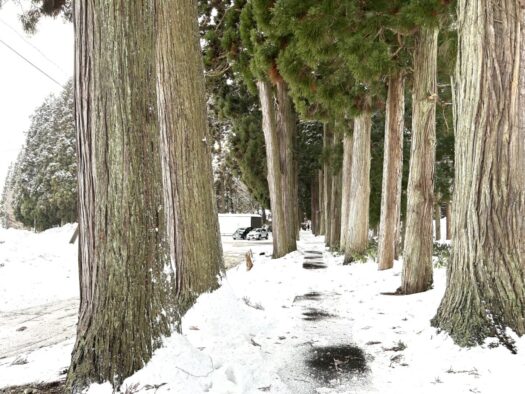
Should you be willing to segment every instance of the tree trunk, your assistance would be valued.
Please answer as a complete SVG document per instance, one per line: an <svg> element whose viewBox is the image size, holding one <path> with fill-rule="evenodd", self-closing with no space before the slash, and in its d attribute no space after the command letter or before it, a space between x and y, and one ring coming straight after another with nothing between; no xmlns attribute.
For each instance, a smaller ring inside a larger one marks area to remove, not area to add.
<svg viewBox="0 0 525 394"><path fill-rule="evenodd" d="M330 239L331 233L331 205L332 197L331 199L332 189L332 171L328 152L331 150L333 136L333 132L330 123L325 123L324 128L323 141L323 145L325 152L325 158L323 166L324 194L324 209L323 207L325 223L325 242L328 247L331 243Z"/></svg>
<svg viewBox="0 0 525 394"><path fill-rule="evenodd" d="M273 101L272 89L270 83L265 81L258 81L257 84L261 105L262 119L262 126L264 134L267 160L267 179L268 183L272 218L273 258L279 258L287 254L287 237L283 203L283 198L281 166L278 131L277 131L275 111Z"/></svg>
<svg viewBox="0 0 525 394"><path fill-rule="evenodd" d="M342 171L341 212L341 225L340 248L343 253L346 249L346 242L348 233L349 213L349 206L351 186L351 174L352 154L353 142L352 135L345 133L343 140L343 156Z"/></svg>
<svg viewBox="0 0 525 394"><path fill-rule="evenodd" d="M161 167L155 93L155 43L153 9L141 2L125 2L117 10L110 1L95 0L87 2L76 1L74 10L75 26L75 95L79 174L79 259L80 305L76 342L68 375L68 391L77 392L92 382L108 380L116 385L144 365L160 342L160 336L170 334L170 324L176 320L172 315L171 282L163 271L171 265L167 248L163 207Z"/></svg>
<svg viewBox="0 0 525 394"><path fill-rule="evenodd" d="M446 240L451 240L452 236L452 219L451 204L449 201L446 205Z"/></svg>
<svg viewBox="0 0 525 394"><path fill-rule="evenodd" d="M410 294L428 290L432 285L432 256L433 234L432 230L433 208L433 187L435 152L435 112L437 96L437 75L436 71L438 30L434 28L422 28L416 38L416 46L414 56L412 135L412 139L409 176L407 190L407 202L406 229L403 258L404 261L400 291L405 294Z"/></svg>
<svg viewBox="0 0 525 394"><path fill-rule="evenodd" d="M326 230L325 226L324 205L324 173L323 169L318 171L319 187L319 235L325 235Z"/></svg>
<svg viewBox="0 0 525 394"><path fill-rule="evenodd" d="M311 183L311 230L314 235L319 235L319 198L318 194L319 188L318 181L318 177L314 176Z"/></svg>
<svg viewBox="0 0 525 394"><path fill-rule="evenodd" d="M434 210L435 236L435 240L437 241L441 240L441 208L439 204L436 204Z"/></svg>
<svg viewBox="0 0 525 394"><path fill-rule="evenodd" d="M342 177L341 170L335 172L335 169L332 176L332 183L331 187L332 191L331 196L331 202L330 206L331 210L331 227L330 242L329 246L333 249L339 249L340 244L341 220L341 209ZM340 140L334 134L333 143L334 151L338 143L340 145Z"/></svg>
<svg viewBox="0 0 525 394"><path fill-rule="evenodd" d="M399 231L398 229L401 200L401 185L403 158L404 103L404 75L399 72L389 78L386 111L384 154L382 188L381 209L378 251L378 270L392 269L395 257Z"/></svg>
<svg viewBox="0 0 525 394"><path fill-rule="evenodd" d="M74 2L75 37L75 95L79 174L79 259L80 305L76 339L67 381L68 392L79 392L90 383L108 380L115 386L143 366L189 305L200 292L216 287L221 259L221 250L211 180L211 156L200 140L206 135L203 76L198 39L196 5L175 6L177 23L159 24L159 29L173 29L173 37L186 37L182 50L176 43L172 50L176 51L178 63L190 64L190 68L170 70L169 76L183 85L170 90L181 104L159 109L161 114L176 111L180 118L189 119L190 133L183 133L163 119L163 141L159 129L156 94L154 9L149 2L121 2L118 8L106 0L96 0L88 2ZM174 162L175 158L166 156L166 137L176 148L185 147L185 161ZM164 184L163 174L173 178L188 178L176 194ZM192 214L175 210L174 205L189 209L209 209L197 218ZM205 253L192 251L196 237L207 245ZM171 102L158 99L161 106Z"/></svg>
<svg viewBox="0 0 525 394"><path fill-rule="evenodd" d="M300 222L299 220L297 163L295 159L295 147L297 131L297 120L294 108L288 92L288 89L285 81L281 79L276 82L275 92L276 116L279 142L281 173L281 182L283 203L283 207L285 218L285 226L287 235L286 240L287 243L285 247L288 253L296 250L296 242L299 232Z"/></svg>
<svg viewBox="0 0 525 394"><path fill-rule="evenodd" d="M223 269L222 248L213 185L213 172L211 162L211 150L212 138L208 130L204 77L204 67L198 38L197 1L156 0L155 6L156 20L156 45L157 97L161 143L162 165L165 210L169 239L171 262L175 266L177 306L180 313L184 313L193 303L198 295L218 287L217 278Z"/></svg>
<svg viewBox="0 0 525 394"><path fill-rule="evenodd" d="M455 175L453 227L452 236L453 250L447 278L447 290L432 325L448 332L457 344L469 346L481 343L486 337L496 336L514 352L513 341L505 334L507 326L520 336L525 334L525 127L523 112L525 101L525 35L520 28L520 11L521 15L521 28L525 28L524 12L515 0L492 1L488 0L468 1L460 0L458 6L459 38L455 101L456 123Z"/></svg>
<svg viewBox="0 0 525 394"><path fill-rule="evenodd" d="M350 263L359 258L361 254L365 251L368 245L369 217L370 177L371 149L371 112L364 112L355 118L354 123L353 148L351 169L352 173L349 209L348 215L349 219L346 244L345 257L345 264Z"/></svg>

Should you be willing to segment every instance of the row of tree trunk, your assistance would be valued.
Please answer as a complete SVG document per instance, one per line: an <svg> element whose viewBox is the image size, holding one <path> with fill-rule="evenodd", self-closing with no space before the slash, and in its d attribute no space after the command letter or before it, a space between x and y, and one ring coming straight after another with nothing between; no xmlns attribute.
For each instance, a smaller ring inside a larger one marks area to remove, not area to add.
<svg viewBox="0 0 525 394"><path fill-rule="evenodd" d="M75 47L75 88L76 120L79 166L79 256L80 306L76 340L67 379L67 392L80 392L90 383L109 381L116 387L148 361L163 336L169 335L183 314L201 293L216 288L222 271L222 252L214 194L206 111L203 66L198 37L197 3L192 1L121 1L117 7L112 0L74 1Z"/></svg>
<svg viewBox="0 0 525 394"><path fill-rule="evenodd" d="M520 336L525 334L525 114L525 2L514 0L458 0L459 47L454 89L455 150L455 181L452 212L450 204L446 206L447 238L452 238L452 256L449 264L446 292L432 325L447 331L458 344L470 346L480 343L487 337L498 337L511 351L515 351L513 340L507 334L507 327ZM436 69L438 29L424 27L416 34L412 87L412 135L403 254L404 265L399 293L408 294L428 290L432 285L432 222L435 221L436 239L440 238L441 207L434 199L435 111L437 97ZM341 224L340 248L345 252L345 261L352 261L365 249L368 241L368 210L370 154L370 114L365 111L354 120L353 137L344 136L343 174L337 175L342 181ZM386 112L385 147L378 260L380 270L390 268L399 248L402 146L403 136L403 74L390 76ZM318 191L311 207L317 210L314 232L326 235L328 246L335 246L331 227L337 221L326 212L338 213L329 206L334 203L332 174L325 168L319 172ZM332 136L325 131L325 145Z"/></svg>
<svg viewBox="0 0 525 394"><path fill-rule="evenodd" d="M405 261L400 291L407 294L427 290L432 284L432 248L433 240L432 223L434 212L433 182L435 154L435 109L437 98L437 43L438 29L423 29L418 33L414 56L412 138L409 179L407 188L408 204L405 227L405 238L411 241L404 243L403 256ZM369 211L372 113L365 109L361 114L354 119L353 132L343 136L343 164L341 173L335 173L326 160L317 182L320 191L314 194L319 198L312 199L312 211L316 213L313 229L316 234L324 234L328 246L339 249L345 253L345 264L362 257L368 247L369 237ZM404 97L405 75L400 71L389 77L386 111L383 176L378 252L378 265L381 270L390 268L401 249L401 210L404 116ZM331 126L328 122L324 131L324 148L338 143Z"/></svg>

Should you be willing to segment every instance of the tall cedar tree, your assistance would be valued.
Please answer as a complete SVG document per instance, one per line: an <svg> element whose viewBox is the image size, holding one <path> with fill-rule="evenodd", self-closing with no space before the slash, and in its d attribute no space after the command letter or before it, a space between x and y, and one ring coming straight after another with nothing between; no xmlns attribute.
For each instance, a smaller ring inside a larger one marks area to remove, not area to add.
<svg viewBox="0 0 525 394"><path fill-rule="evenodd" d="M413 1L403 7L401 23L413 24L417 28L414 34L412 93L412 118L410 167L407 191L407 209L403 257L404 261L401 284L399 293L409 294L428 290L432 285L432 245L433 241L432 226L434 199L434 182L436 127L436 102L438 101L437 70L438 35L440 24L449 20L451 1L440 1L423 2Z"/></svg>
<svg viewBox="0 0 525 394"><path fill-rule="evenodd" d="M469 346L481 343L486 337L496 336L513 351L513 344L506 331L507 326L520 336L525 334L525 214L525 126L523 111L525 100L525 5L515 0L481 0L473 1L459 0L458 9L459 43L455 82L455 121L456 131L454 207L452 238L454 247L447 278L447 290L432 325L448 332L458 344Z"/></svg>
<svg viewBox="0 0 525 394"><path fill-rule="evenodd" d="M79 229L80 310L76 341L67 380L68 391L79 392L90 383L108 380L117 386L129 375L141 368L198 295L216 287L222 263L222 257L216 209L213 196L210 149L207 143L206 115L202 60L199 48L196 1L187 1L133 2L121 1L118 8L109 0L97 0L88 2L75 2L75 74L76 118L79 164Z"/></svg>
<svg viewBox="0 0 525 394"><path fill-rule="evenodd" d="M345 237L340 234L341 227L347 227L347 212L341 220L341 211L348 212L348 198L351 189L341 181L343 177L348 178L351 159L363 162L365 171L357 172L363 179L355 180L355 184L368 185L370 151L358 149L358 155L351 155L349 151L353 147L348 142L351 137L349 131L350 118L364 111L367 116L371 116L368 97L372 94L369 80L358 84L352 73L351 61L346 56L353 51L348 49L348 27L356 14L358 7L350 2L335 3L326 1L320 2L313 1L295 2L277 1L274 8L272 23L276 32L282 36L286 43L278 58L279 70L290 84L292 96L303 117L325 121L326 125L323 178L321 195L322 222L327 244L335 248L344 243ZM357 233L362 234L368 232L368 208L367 203L370 188L366 187L354 197L356 211L360 213L357 217L351 217L354 224L359 223ZM342 170L333 166L329 155L334 133L342 136L335 139L347 141L341 145L346 148L344 164ZM330 192L335 184L337 193ZM342 198L339 195L339 183L341 187ZM331 126L335 122L335 129ZM371 121L364 124L371 125Z"/></svg>
<svg viewBox="0 0 525 394"><path fill-rule="evenodd" d="M447 2L376 1L372 2L343 1L336 4L330 1L316 2L297 2L277 1L274 10L275 23L280 29L281 34L287 38L286 47L279 61L280 70L289 81L297 106L305 113L326 115L326 107L348 114L351 107L356 107L356 97L348 94L351 90L365 86L365 94L359 94L361 111L368 112L366 102L376 93L374 87L386 76L391 75L389 105L389 119L385 131L388 135L384 169L393 171L383 177L385 185L383 204L383 224L380 239L381 247L380 260L388 260L387 266L392 263L399 232L399 219L401 192L400 174L402 158L401 147L403 124L403 72L411 66L407 56L411 36L426 24L433 23ZM366 248L368 225L367 217L361 217L366 210L362 205L367 199L368 188L362 189L363 181L356 182L357 192L350 187L350 204L344 202L342 209L346 212L353 203L351 218L350 243L343 237L343 243L347 249L347 260L352 260L352 255ZM358 170L367 168L358 163L370 161L366 154L369 143L356 149L353 159L357 165L352 171L364 178L369 174ZM328 72L320 72L324 67L333 68ZM347 78L350 73L355 80ZM327 81L334 81L333 87ZM345 84L350 88L342 89Z"/></svg>
<svg viewBox="0 0 525 394"><path fill-rule="evenodd" d="M288 94L288 87L273 65L277 43L268 30L266 18L268 5L265 1L249 2L239 0L234 2L229 12L231 22L223 41L224 47L228 49L230 58L238 74L253 92L257 91L261 105L262 123L265 140L267 164L267 176L272 214L273 254L276 259L296 249L296 242L299 224L297 165L295 155L297 127L297 121L294 108Z"/></svg>

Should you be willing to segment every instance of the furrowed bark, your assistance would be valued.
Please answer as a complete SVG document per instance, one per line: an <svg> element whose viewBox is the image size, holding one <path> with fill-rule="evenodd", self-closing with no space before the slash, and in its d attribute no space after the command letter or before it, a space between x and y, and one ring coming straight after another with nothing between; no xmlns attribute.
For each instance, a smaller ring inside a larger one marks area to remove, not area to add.
<svg viewBox="0 0 525 394"><path fill-rule="evenodd" d="M67 392L79 392L91 383L108 380L116 387L151 358L153 350L160 345L162 336L169 335L193 300L202 292L215 288L222 263L222 255L213 193L210 150L201 143L207 134L202 61L199 46L196 2L162 2L153 7L153 3L95 0L74 3L76 41L75 72L76 118L79 164L79 261L81 296L77 336L67 380ZM156 91L156 59L160 87Z"/></svg>
<svg viewBox="0 0 525 394"><path fill-rule="evenodd" d="M346 249L346 242L348 234L349 212L349 207L351 184L351 171L352 157L353 139L351 135L345 133L343 140L343 158L342 171L341 212L341 225L340 248L343 253Z"/></svg>
<svg viewBox="0 0 525 394"><path fill-rule="evenodd" d="M267 159L267 177L269 189L270 201L272 216L273 258L279 258L288 253L287 248L287 236L283 203L283 197L282 180L279 137L277 129L272 89L270 83L265 81L258 81L257 84L261 105L262 119L262 125L264 134Z"/></svg>
<svg viewBox="0 0 525 394"><path fill-rule="evenodd" d="M218 288L218 278L224 268L213 182L211 159L211 137L208 130L205 98L204 69L200 48L197 15L197 1L155 0L156 26L156 50L157 96L161 142L163 180L166 218L170 237L170 256L175 268L177 307L180 314L184 314L200 294Z"/></svg>
<svg viewBox="0 0 525 394"><path fill-rule="evenodd" d="M401 184L403 157L404 104L404 75L399 72L389 78L386 111L384 152L380 225L378 249L378 270L392 269L396 253L396 246L398 239L400 218L399 220L401 200Z"/></svg>
<svg viewBox="0 0 525 394"><path fill-rule="evenodd" d="M450 240L452 237L452 219L451 204L449 201L446 206L446 240Z"/></svg>
<svg viewBox="0 0 525 394"><path fill-rule="evenodd" d="M352 163L352 173L349 210L348 214L349 218L345 255L345 265L354 261L366 250L368 244L369 218L370 176L371 150L370 144L371 138L371 112L364 112L355 118L354 125Z"/></svg>
<svg viewBox="0 0 525 394"><path fill-rule="evenodd" d="M437 45L438 29L424 27L417 35L414 57L412 135L412 139L409 176L407 190L407 205L406 230L404 243L402 281L399 291L404 294L410 294L425 291L432 287L432 256L433 234L432 228L433 210L433 186L435 154L435 111L437 96Z"/></svg>
<svg viewBox="0 0 525 394"><path fill-rule="evenodd" d="M523 111L525 103L525 52L523 3L513 0L486 0L470 1L460 0L458 6L459 43L455 83L456 138L455 157L455 176L452 242L454 246L447 276L446 292L432 324L449 333L456 343L466 346L482 343L486 337L497 336L504 345L515 351L513 342L507 335L505 329L510 328L518 335L525 335L525 125Z"/></svg>
<svg viewBox="0 0 525 394"><path fill-rule="evenodd" d="M275 87L276 121L279 139L280 160L281 170L281 186L283 191L282 196L283 200L282 204L285 217L286 239L286 243L285 248L288 253L296 250L296 240L298 236L299 224L298 190L297 165L295 158L295 144L297 132L297 121L295 111L288 90L286 83L282 79L277 82Z"/></svg>
<svg viewBox="0 0 525 394"><path fill-rule="evenodd" d="M170 263L164 219L159 134L156 109L154 12L150 3L100 0L74 1L75 45L75 103L79 169L79 262L80 304L77 336L67 380L67 392L79 392L91 383L109 380L116 387L128 376L140 369L159 345L161 336L168 335L177 318L173 308L172 277L164 273Z"/></svg>

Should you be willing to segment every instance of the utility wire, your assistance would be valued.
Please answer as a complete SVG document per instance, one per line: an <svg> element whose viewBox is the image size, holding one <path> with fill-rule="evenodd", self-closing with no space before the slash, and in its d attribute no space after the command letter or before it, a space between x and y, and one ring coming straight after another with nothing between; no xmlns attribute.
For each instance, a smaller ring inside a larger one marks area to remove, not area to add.
<svg viewBox="0 0 525 394"><path fill-rule="evenodd" d="M0 22L12 31L20 38L34 49L45 59L50 63L54 65L55 67L65 74L67 74L58 64L48 57L35 45L20 33L17 30L0 18Z"/></svg>
<svg viewBox="0 0 525 394"><path fill-rule="evenodd" d="M1 39L0 38L0 43L4 44L8 49L9 49L28 63L48 78L62 88L62 84L61 84L56 80L44 71L29 60L13 48L6 43Z"/></svg>

